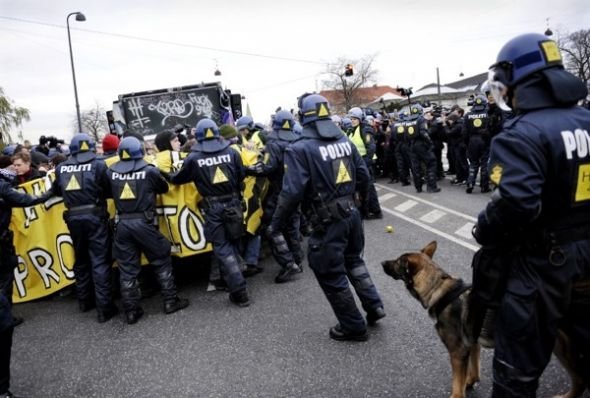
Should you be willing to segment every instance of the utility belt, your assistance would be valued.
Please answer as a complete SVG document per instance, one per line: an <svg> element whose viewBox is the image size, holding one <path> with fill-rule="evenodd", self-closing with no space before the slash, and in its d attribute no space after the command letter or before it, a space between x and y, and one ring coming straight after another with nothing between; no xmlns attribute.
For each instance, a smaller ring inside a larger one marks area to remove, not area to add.
<svg viewBox="0 0 590 398"><path fill-rule="evenodd" d="M324 202L318 203L313 203L311 207L312 207L311 221L314 227L325 227L331 224L349 217L352 212L356 209L356 206L352 195L347 195L325 203Z"/></svg>
<svg viewBox="0 0 590 398"><path fill-rule="evenodd" d="M68 209L63 213L63 217L66 222L69 217L75 216L91 214L98 215L105 215L106 211L103 207L93 204L89 204L87 205L75 206Z"/></svg>
<svg viewBox="0 0 590 398"><path fill-rule="evenodd" d="M552 265L559 266L563 265L566 260L565 254L561 247L562 245L578 241L590 239L590 224L581 224L573 227L555 230L547 229L540 229L540 231L531 235L529 239L525 239L524 246L529 249L535 251L539 250L548 252L549 257L549 261Z"/></svg>
<svg viewBox="0 0 590 398"><path fill-rule="evenodd" d="M239 200L239 197L235 194L229 194L225 195L211 196L203 197L202 201L202 205L206 208L210 207L214 204L219 203L225 203L230 202L234 200Z"/></svg>
<svg viewBox="0 0 590 398"><path fill-rule="evenodd" d="M153 211L145 211L143 212L121 213L117 213L114 220L116 225L122 220L136 220L138 219L146 221L150 224L157 225L157 214Z"/></svg>

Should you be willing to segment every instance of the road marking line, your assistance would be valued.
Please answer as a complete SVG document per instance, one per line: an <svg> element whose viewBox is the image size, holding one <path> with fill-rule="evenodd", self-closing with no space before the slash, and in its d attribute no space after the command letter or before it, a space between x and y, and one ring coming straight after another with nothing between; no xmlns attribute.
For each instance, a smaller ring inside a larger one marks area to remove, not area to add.
<svg viewBox="0 0 590 398"><path fill-rule="evenodd" d="M459 235L459 236L473 240L472 231L474 224L472 223L466 223L466 224L459 229L460 230L455 231L455 234Z"/></svg>
<svg viewBox="0 0 590 398"><path fill-rule="evenodd" d="M401 213L383 207L382 210L392 215L417 226L427 230L444 238L448 240L464 247L475 252L479 250L479 247L469 243L463 241L451 235L436 229L428 225L421 222L415 220Z"/></svg>
<svg viewBox="0 0 590 398"><path fill-rule="evenodd" d="M391 192L394 192L398 194L412 199L419 202L424 203L432 207L439 209L448 213L456 215L475 223L477 220L476 218L460 212L454 210L437 204L420 198L414 195L411 195L401 191L377 184L374 185L377 187L382 188Z"/></svg>
<svg viewBox="0 0 590 398"><path fill-rule="evenodd" d="M404 212L412 208L418 204L416 201L410 200L408 200L395 207L395 210L402 212Z"/></svg>
<svg viewBox="0 0 590 398"><path fill-rule="evenodd" d="M435 209L421 217L420 216L420 220L431 224L437 221L441 218L447 214L447 213L440 210Z"/></svg>
<svg viewBox="0 0 590 398"><path fill-rule="evenodd" d="M384 202L392 198L398 196L394 193L388 193L378 197L379 201L380 202Z"/></svg>
<svg viewBox="0 0 590 398"><path fill-rule="evenodd" d="M382 187L377 185L376 183L375 185L375 189L377 192L381 190L382 188Z"/></svg>

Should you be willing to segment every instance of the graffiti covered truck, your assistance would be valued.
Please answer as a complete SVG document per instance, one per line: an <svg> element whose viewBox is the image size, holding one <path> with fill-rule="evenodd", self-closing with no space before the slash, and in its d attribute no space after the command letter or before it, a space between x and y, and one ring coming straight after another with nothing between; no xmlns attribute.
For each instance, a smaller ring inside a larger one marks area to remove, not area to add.
<svg viewBox="0 0 590 398"><path fill-rule="evenodd" d="M194 127L199 120L206 117L212 119L219 124L226 123L241 117L241 96L237 94L232 94L230 90L224 90L219 82L145 91L119 95L118 100L114 102L112 114L107 116L113 133L115 128L120 135L124 129L146 136L152 136L164 130L173 128L179 124Z"/></svg>

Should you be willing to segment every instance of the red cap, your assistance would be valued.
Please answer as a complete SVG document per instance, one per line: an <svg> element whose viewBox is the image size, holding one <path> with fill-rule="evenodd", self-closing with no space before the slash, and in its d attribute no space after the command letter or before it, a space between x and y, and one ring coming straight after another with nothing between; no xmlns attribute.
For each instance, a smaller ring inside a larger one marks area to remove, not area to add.
<svg viewBox="0 0 590 398"><path fill-rule="evenodd" d="M104 153L116 151L119 145L120 140L119 139L116 135L108 133L103 139L102 144L103 151Z"/></svg>

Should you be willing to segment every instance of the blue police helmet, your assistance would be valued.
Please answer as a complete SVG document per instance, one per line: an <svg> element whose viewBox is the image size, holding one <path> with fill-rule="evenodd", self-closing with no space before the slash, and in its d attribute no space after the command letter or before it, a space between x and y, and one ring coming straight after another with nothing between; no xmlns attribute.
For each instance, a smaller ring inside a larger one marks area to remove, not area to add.
<svg viewBox="0 0 590 398"><path fill-rule="evenodd" d="M412 104L410 107L410 112L409 117L408 115L409 120L414 120L416 119L423 114L423 107L419 104Z"/></svg>
<svg viewBox="0 0 590 398"><path fill-rule="evenodd" d="M352 107L348 112L347 117L350 118L355 118L359 120L359 121L363 121L365 117L365 113L363 111L360 107Z"/></svg>
<svg viewBox="0 0 590 398"><path fill-rule="evenodd" d="M238 131L242 129L246 129L251 130L254 128L254 123L253 119L249 116L241 116L236 122L236 127Z"/></svg>
<svg viewBox="0 0 590 398"><path fill-rule="evenodd" d="M225 148L231 144L231 142L227 140L221 139L219 129L215 122L210 119L206 118L201 120L197 123L195 135L197 142L191 149L208 153L212 153L217 152Z"/></svg>
<svg viewBox="0 0 590 398"><path fill-rule="evenodd" d="M196 126L196 130L195 135L196 139L200 142L206 140L217 138L219 138L220 135L218 127L214 121L210 119L206 118L199 121Z"/></svg>
<svg viewBox="0 0 590 398"><path fill-rule="evenodd" d="M294 118L291 112L285 110L281 110L274 115L272 126L272 130L285 130L292 131L294 127Z"/></svg>
<svg viewBox="0 0 590 398"><path fill-rule="evenodd" d="M343 119L342 117L341 127L346 130L352 128L352 123L350 118L346 117L344 117Z"/></svg>
<svg viewBox="0 0 590 398"><path fill-rule="evenodd" d="M14 155L15 149L16 151L17 145L15 144L11 144L6 146L5 146L2 151L2 154L7 156L11 156Z"/></svg>
<svg viewBox="0 0 590 398"><path fill-rule="evenodd" d="M528 76L538 71L556 66L563 68L563 62L557 43L544 35L536 33L530 33L515 37L504 45L498 54L496 63L489 68L501 70L504 74L499 79L507 86L513 86Z"/></svg>
<svg viewBox="0 0 590 398"><path fill-rule="evenodd" d="M74 136L71 141L69 147L70 152L72 156L79 162L87 162L92 159L96 157L95 150L95 142L88 134L84 133L79 133Z"/></svg>
<svg viewBox="0 0 590 398"><path fill-rule="evenodd" d="M315 121L322 120L331 120L330 107L327 99L319 94L306 94L299 98L299 111L300 121L303 126Z"/></svg>
<svg viewBox="0 0 590 398"><path fill-rule="evenodd" d="M121 161L129 161L143 159L145 152L143 145L137 138L131 136L123 138L120 143L118 149L118 154Z"/></svg>
<svg viewBox="0 0 590 398"><path fill-rule="evenodd" d="M472 110L481 111L485 109L487 107L488 101L486 96L481 94L477 94L479 95L476 95L473 101Z"/></svg>

